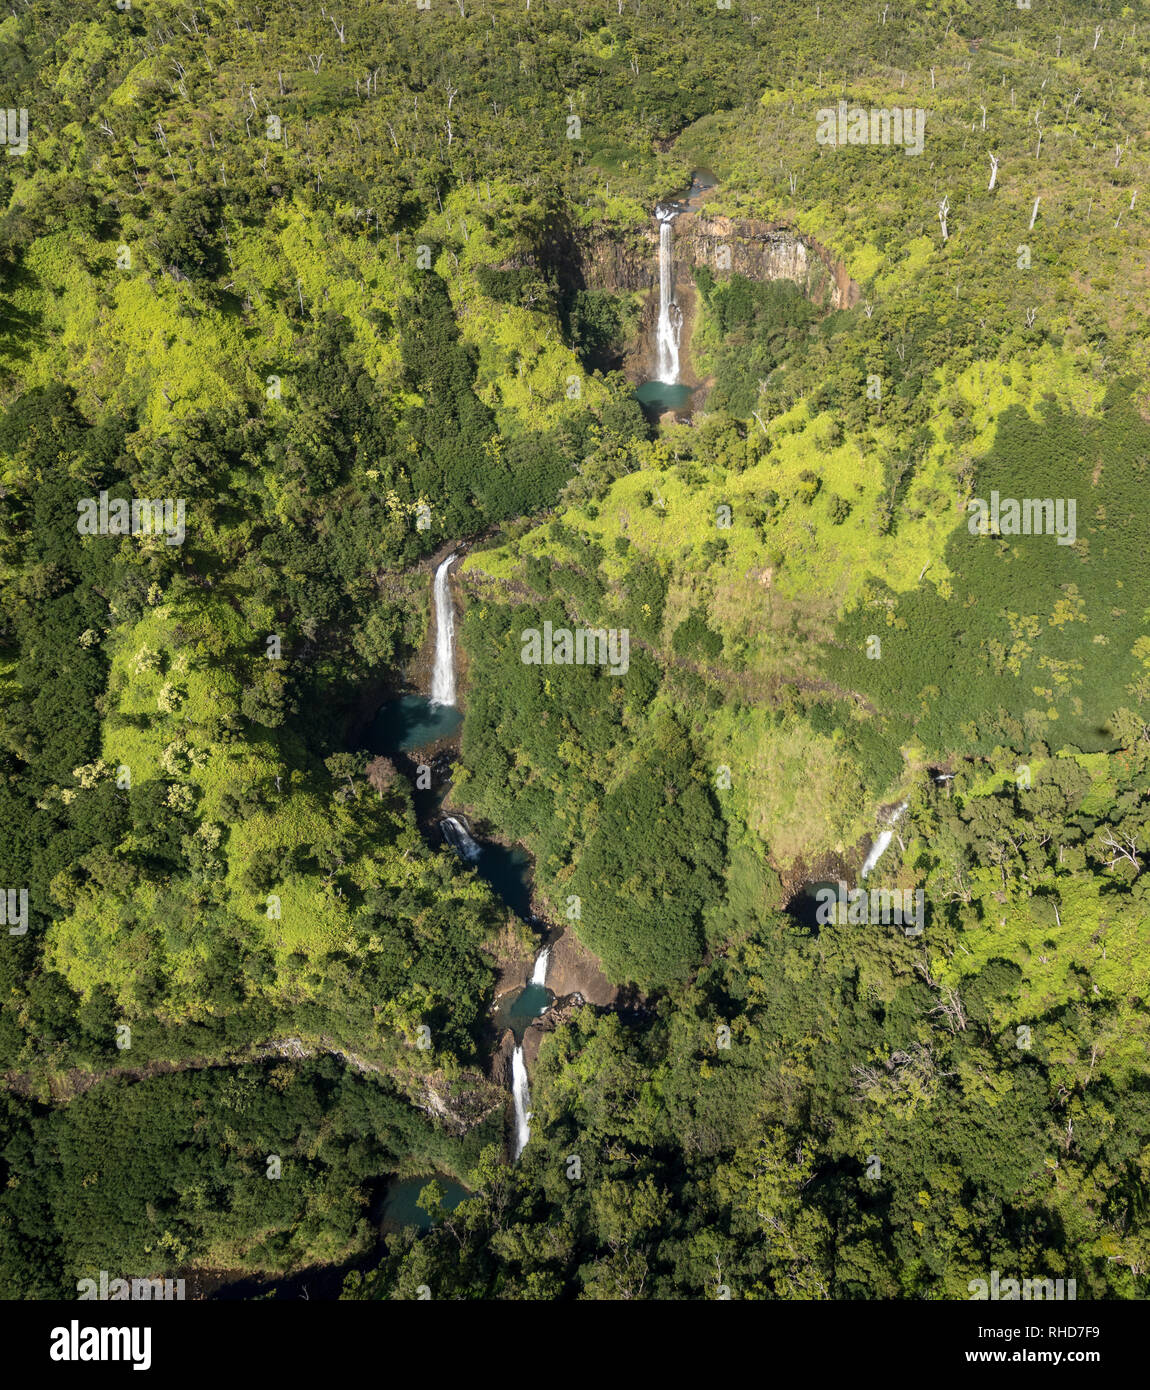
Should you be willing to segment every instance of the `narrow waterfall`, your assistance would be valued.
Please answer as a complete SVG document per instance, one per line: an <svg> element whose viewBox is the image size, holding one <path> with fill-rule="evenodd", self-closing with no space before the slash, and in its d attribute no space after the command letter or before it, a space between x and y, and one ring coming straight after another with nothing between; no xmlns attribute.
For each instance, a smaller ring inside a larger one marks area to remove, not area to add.
<svg viewBox="0 0 1150 1390"><path fill-rule="evenodd" d="M482 853L482 848L470 835L465 825L457 817L447 817L439 824L445 840L466 863L475 864Z"/></svg>
<svg viewBox="0 0 1150 1390"><path fill-rule="evenodd" d="M442 562L436 572L434 582L434 597L436 632L436 648L430 698L431 706L454 706L456 702L454 651L454 609L449 584L449 568L456 557L454 552Z"/></svg>
<svg viewBox="0 0 1150 1390"><path fill-rule="evenodd" d="M659 264L660 299L656 341L657 347L656 379L664 384L676 384L679 379L679 347L682 313L674 298L673 222L678 210L657 206L656 215L660 225Z"/></svg>
<svg viewBox="0 0 1150 1390"><path fill-rule="evenodd" d="M540 953L535 962L533 972L530 983L539 986L545 986L550 946L545 946Z"/></svg>
<svg viewBox="0 0 1150 1390"><path fill-rule="evenodd" d="M513 1158L517 1161L530 1137L529 1114L528 1108L530 1101L527 1079L527 1072L522 1045L517 1045L514 1050L512 1061L512 1086L516 1128Z"/></svg>
<svg viewBox="0 0 1150 1390"><path fill-rule="evenodd" d="M902 802L891 817L889 828L882 831L876 839L863 864L860 875L860 880L865 880L868 875L875 867L888 847L894 835L894 827L907 808L908 803Z"/></svg>

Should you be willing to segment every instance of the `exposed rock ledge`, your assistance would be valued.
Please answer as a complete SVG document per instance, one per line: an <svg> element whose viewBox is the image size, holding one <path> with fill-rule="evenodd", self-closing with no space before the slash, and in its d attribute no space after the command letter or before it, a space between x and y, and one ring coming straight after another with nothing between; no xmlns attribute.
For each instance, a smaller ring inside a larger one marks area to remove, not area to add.
<svg viewBox="0 0 1150 1390"><path fill-rule="evenodd" d="M587 1002L577 991L567 997L562 1003L553 1007L539 1019L531 1023L524 1032L523 1044L524 1060L529 1072L534 1068L543 1038L546 1034L554 1031L569 1021L572 1015Z"/></svg>
<svg viewBox="0 0 1150 1390"><path fill-rule="evenodd" d="M619 990L609 982L597 958L568 930L552 945L547 968L547 986L560 1001L566 996L578 993L586 1003L599 1007L607 1007L614 1003Z"/></svg>
<svg viewBox="0 0 1150 1390"><path fill-rule="evenodd" d="M852 307L860 299L860 291L843 266L815 239L784 224L687 212L675 219L674 249L676 282L688 282L688 268L704 264L718 269L720 248L730 248L730 269L758 281L789 279L798 284L812 301L838 309ZM578 238L582 272L588 288L615 291L653 290L658 284L658 233L653 225L643 230L600 227Z"/></svg>
<svg viewBox="0 0 1150 1390"><path fill-rule="evenodd" d="M512 1058L515 1046L515 1037L512 1028L505 1028L501 1034L499 1044L491 1059L490 1078L493 1083L509 1092L512 1086Z"/></svg>

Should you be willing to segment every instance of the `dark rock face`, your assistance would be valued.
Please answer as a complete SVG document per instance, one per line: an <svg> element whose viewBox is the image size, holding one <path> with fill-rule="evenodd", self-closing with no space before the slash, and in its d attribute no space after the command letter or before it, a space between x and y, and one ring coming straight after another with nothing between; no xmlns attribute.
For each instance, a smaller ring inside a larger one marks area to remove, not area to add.
<svg viewBox="0 0 1150 1390"><path fill-rule="evenodd" d="M689 268L705 264L716 270L728 269L759 281L791 279L815 302L835 308L849 308L860 300L859 286L817 241L782 224L685 212L674 221L676 286L690 284ZM579 237L577 244L582 264L582 278L588 288L615 291L641 291L658 287L658 233L653 227L643 231L604 228Z"/></svg>
<svg viewBox="0 0 1150 1390"><path fill-rule="evenodd" d="M602 228L589 234L585 232L579 239L578 246L582 269L582 277L587 288L612 291L643 291L658 288L658 234L654 229L646 230Z"/></svg>
<svg viewBox="0 0 1150 1390"><path fill-rule="evenodd" d="M860 299L859 286L817 241L784 225L752 220L688 213L675 220L676 259L692 265L708 264L713 270L725 265L729 250L729 270L759 281L786 279L796 282L812 302L837 309L850 308Z"/></svg>
<svg viewBox="0 0 1150 1390"><path fill-rule="evenodd" d="M549 956L546 983L560 1001L569 995L579 994L584 1002L600 1007L606 1007L614 1003L619 990L608 981L597 958L579 942L572 931L568 929L553 945Z"/></svg>
<svg viewBox="0 0 1150 1390"><path fill-rule="evenodd" d="M514 1032L508 1027L502 1033L497 1050L493 1053L491 1062L490 1079L496 1085L510 1092L512 1084L512 1060L515 1044Z"/></svg>

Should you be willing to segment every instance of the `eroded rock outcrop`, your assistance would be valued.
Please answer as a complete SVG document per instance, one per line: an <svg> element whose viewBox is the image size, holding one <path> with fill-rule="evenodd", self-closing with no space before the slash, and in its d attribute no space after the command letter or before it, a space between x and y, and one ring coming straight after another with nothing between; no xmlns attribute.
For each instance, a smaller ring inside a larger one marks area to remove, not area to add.
<svg viewBox="0 0 1150 1390"><path fill-rule="evenodd" d="M838 309L849 308L859 301L860 289L844 269L819 242L784 225L755 220L687 213L676 220L676 256L688 265L708 264L713 270L725 262L724 248L730 248L730 270L760 281L788 279L798 284L813 302Z"/></svg>
<svg viewBox="0 0 1150 1390"><path fill-rule="evenodd" d="M515 1046L515 1038L513 1030L507 1027L501 1034L498 1047L492 1055L490 1073L491 1082L505 1090L510 1090L512 1083L512 1058Z"/></svg>
<svg viewBox="0 0 1150 1390"><path fill-rule="evenodd" d="M548 961L547 986L560 1001L566 996L578 993L586 1003L605 1008L614 1003L619 990L608 981L597 958L568 930L552 945Z"/></svg>
<svg viewBox="0 0 1150 1390"><path fill-rule="evenodd" d="M524 1033L523 1044L524 1059L529 1072L534 1066L544 1037L565 1024L578 1009L584 1006L587 1002L577 991L528 1026Z"/></svg>
<svg viewBox="0 0 1150 1390"><path fill-rule="evenodd" d="M690 283L692 267L705 264L716 270L726 267L726 250L730 252L729 270L759 281L790 279L814 302L835 308L849 308L860 300L859 288L839 262L813 238L780 223L707 215L702 212L684 212L674 221L676 283ZM658 282L658 230L653 226L644 230L601 227L577 240L583 280L588 288L615 291L652 290Z"/></svg>

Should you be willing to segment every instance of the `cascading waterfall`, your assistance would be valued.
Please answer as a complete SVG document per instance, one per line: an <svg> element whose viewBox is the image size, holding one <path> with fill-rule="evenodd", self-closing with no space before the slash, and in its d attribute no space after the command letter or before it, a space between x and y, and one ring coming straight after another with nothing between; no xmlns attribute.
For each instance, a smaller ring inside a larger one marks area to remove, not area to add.
<svg viewBox="0 0 1150 1390"><path fill-rule="evenodd" d="M513 1157L517 1161L530 1137L530 1100L526 1064L521 1043L515 1047L512 1059L512 1089L516 1128ZM536 958L530 982L532 986L545 987L550 950L550 946L544 946Z"/></svg>
<svg viewBox="0 0 1150 1390"><path fill-rule="evenodd" d="M445 840L466 863L475 864L482 853L482 848L471 836L465 825L457 817L447 817L439 824Z"/></svg>
<svg viewBox="0 0 1150 1390"><path fill-rule="evenodd" d="M865 880L868 875L875 867L888 847L894 835L894 827L907 808L909 803L902 802L892 815L888 828L882 831L876 839L863 864L860 875L860 880Z"/></svg>
<svg viewBox="0 0 1150 1390"><path fill-rule="evenodd" d="M660 301L656 340L657 352L656 379L665 384L677 384L679 379L679 345L683 314L674 299L673 222L678 210L672 208L656 207L656 215L660 225L659 264Z"/></svg>
<svg viewBox="0 0 1150 1390"><path fill-rule="evenodd" d="M522 1044L515 1046L512 1059L512 1088L516 1127L513 1159L518 1160L530 1137L529 1114L528 1108L530 1101L527 1079L527 1073Z"/></svg>
<svg viewBox="0 0 1150 1390"><path fill-rule="evenodd" d="M436 647L430 698L431 706L454 706L456 702L454 651L454 609L449 584L449 568L456 557L454 552L442 562L436 572L434 582L434 598L436 629Z"/></svg>

